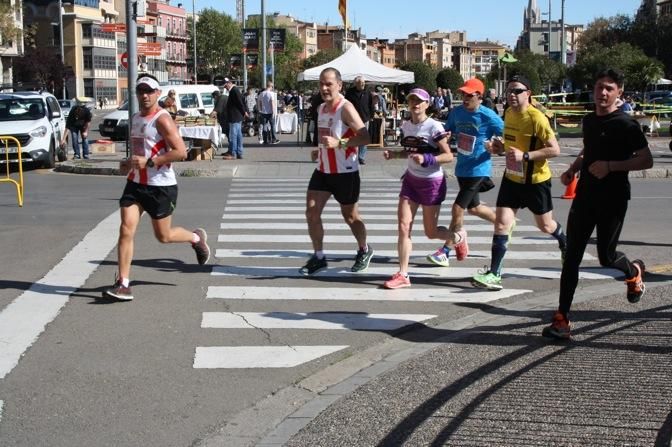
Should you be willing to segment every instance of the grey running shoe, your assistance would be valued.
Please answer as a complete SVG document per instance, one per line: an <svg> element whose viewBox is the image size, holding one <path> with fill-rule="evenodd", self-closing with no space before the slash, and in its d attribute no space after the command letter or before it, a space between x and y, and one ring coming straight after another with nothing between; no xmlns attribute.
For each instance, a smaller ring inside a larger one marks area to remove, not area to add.
<svg viewBox="0 0 672 447"><path fill-rule="evenodd" d="M365 253L362 249L358 250L356 257L355 262L351 269L351 272L361 272L366 271L368 267L373 256L374 252L371 246L367 244L367 250Z"/></svg>
<svg viewBox="0 0 672 447"><path fill-rule="evenodd" d="M328 264L326 258L319 259L316 255L313 255L303 267L299 269L299 273L303 275L308 276L312 275L327 268Z"/></svg>
<svg viewBox="0 0 672 447"><path fill-rule="evenodd" d="M198 265L203 265L207 263L209 259L210 255L210 249L207 243L207 234L205 230L201 228L196 229L192 232L196 234L200 237L199 243L191 244L196 254Z"/></svg>
<svg viewBox="0 0 672 447"><path fill-rule="evenodd" d="M134 299L130 286L125 288L122 284L121 280L118 279L112 287L103 291L103 297L108 298L112 298L123 301L130 301Z"/></svg>

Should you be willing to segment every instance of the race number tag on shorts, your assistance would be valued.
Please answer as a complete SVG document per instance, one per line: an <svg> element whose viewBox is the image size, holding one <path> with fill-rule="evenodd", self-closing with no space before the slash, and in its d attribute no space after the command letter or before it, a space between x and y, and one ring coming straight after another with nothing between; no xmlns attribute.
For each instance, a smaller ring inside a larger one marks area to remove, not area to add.
<svg viewBox="0 0 672 447"><path fill-rule="evenodd" d="M142 156L145 157L144 138L142 137L132 137L132 150L134 155Z"/></svg>
<svg viewBox="0 0 672 447"><path fill-rule="evenodd" d="M476 137L474 136L463 133L459 133L457 137L457 148L458 152L462 154L467 156L471 156L474 150L476 141Z"/></svg>
<svg viewBox="0 0 672 447"><path fill-rule="evenodd" d="M520 177L524 177L523 161L519 161L511 160L507 155L506 160L506 171L511 174Z"/></svg>

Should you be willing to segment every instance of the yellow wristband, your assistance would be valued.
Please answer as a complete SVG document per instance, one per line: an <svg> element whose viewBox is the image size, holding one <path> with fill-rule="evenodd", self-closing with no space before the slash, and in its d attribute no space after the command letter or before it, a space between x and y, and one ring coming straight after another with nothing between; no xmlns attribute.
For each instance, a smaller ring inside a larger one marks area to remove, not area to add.
<svg viewBox="0 0 672 447"><path fill-rule="evenodd" d="M347 147L347 144L349 140L345 139L340 139L339 142L339 147L343 149Z"/></svg>

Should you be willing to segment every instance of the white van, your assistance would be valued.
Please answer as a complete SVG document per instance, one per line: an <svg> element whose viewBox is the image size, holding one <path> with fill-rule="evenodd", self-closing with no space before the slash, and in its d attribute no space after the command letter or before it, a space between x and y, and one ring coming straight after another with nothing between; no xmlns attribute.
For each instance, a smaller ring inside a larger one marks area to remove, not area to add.
<svg viewBox="0 0 672 447"><path fill-rule="evenodd" d="M159 98L159 103L162 104L171 89L176 91L176 104L178 112L183 111L192 116L211 113L214 107L214 101L211 94L219 88L213 85L191 85L163 85L160 87L161 91ZM105 116L99 126L100 136L114 139L125 139L128 129L128 103L124 102L118 109Z"/></svg>

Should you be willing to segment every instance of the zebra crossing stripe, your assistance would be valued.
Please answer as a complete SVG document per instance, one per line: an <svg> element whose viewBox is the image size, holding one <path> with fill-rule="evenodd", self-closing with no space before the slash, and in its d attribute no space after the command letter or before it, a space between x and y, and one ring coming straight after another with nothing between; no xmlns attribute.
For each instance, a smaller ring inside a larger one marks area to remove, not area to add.
<svg viewBox="0 0 672 447"><path fill-rule="evenodd" d="M301 213L298 212L293 214L281 213L266 214L238 213L227 213L222 216L222 220L234 220L238 221L261 220L269 220L273 221L282 220L300 220L304 222L304 230L307 228L305 224L305 207L301 207ZM386 214L373 214L366 212L362 212L365 213L364 219L366 222L376 220L380 220L397 221L397 215L390 212ZM322 221L328 221L333 220L343 223L343 218L339 210L334 209L330 211L325 211L322 215ZM464 221L483 221L478 216L464 216ZM449 220L450 214L440 216L440 221ZM242 207L234 209L237 211L249 210L249 208ZM419 222L422 214L419 209L416 218ZM288 211L287 207L283 207L278 211ZM490 225L491 230L494 225Z"/></svg>
<svg viewBox="0 0 672 447"><path fill-rule="evenodd" d="M300 192L264 192L260 191L256 192L235 193L230 191L227 195L227 199L234 199L247 198L251 200L261 198L276 198L281 201L286 198L300 198L305 199L306 195L306 191ZM362 192L360 195L360 201L368 201L369 198L391 198L398 201L399 192L390 192L388 189L380 192ZM448 194L447 197L456 197L456 194Z"/></svg>
<svg viewBox="0 0 672 447"><path fill-rule="evenodd" d="M313 250L274 250L266 248L247 248L243 249L217 249L215 252L215 257L220 258L248 258L305 259L309 257L313 254ZM506 260L561 260L561 254L559 250L551 251L524 251L508 250L506 256ZM354 250L329 250L326 257L330 260L353 260L355 255ZM375 257L379 258L384 257L396 260L398 256L397 250L375 250ZM491 251L489 250L480 251L470 250L469 255L469 259L475 258L490 259ZM411 256L411 260L424 260L426 255L417 254ZM597 259L588 253L584 253L583 261Z"/></svg>
<svg viewBox="0 0 672 447"><path fill-rule="evenodd" d="M220 223L220 229L225 230L291 230L306 231L307 226L305 222L299 223L275 222L265 222L261 223L257 222L247 222L245 223ZM370 223L365 225L367 230L383 230L396 232L398 228L398 224L394 223ZM478 225L464 226L468 232L482 232L493 233L494 228L491 223L486 225ZM323 224L325 230L339 230L348 229L341 216L341 222ZM516 227L516 233L523 232L539 232L538 227L530 225L521 225ZM415 225L413 233L413 238L417 237L423 232L422 225Z"/></svg>
<svg viewBox="0 0 672 447"><path fill-rule="evenodd" d="M436 318L438 315L422 314L371 314L363 312L359 313L327 312L296 313L286 312L204 312L201 325L202 328L232 329L258 328L269 329L304 329L327 330L355 330L390 331L431 319Z"/></svg>
<svg viewBox="0 0 672 447"><path fill-rule="evenodd" d="M286 368L293 367L329 354L348 348L347 344L335 346L224 346L196 347L193 367L197 369L212 369L216 368L227 369L256 368Z"/></svg>
<svg viewBox="0 0 672 447"><path fill-rule="evenodd" d="M308 234L299 235L287 234L280 235L272 234L219 234L217 242L224 243L311 243ZM551 237L539 236L516 237L515 232L511 243L517 245L557 245L557 241ZM367 235L367 242L371 244L397 244L398 239L397 235ZM335 235L325 235L324 240L324 244L335 243L339 243L356 244L354 237L351 235ZM419 235L413 239L414 244L430 244L433 246L442 244L440 240L430 239L423 235ZM469 237L468 241L470 245L483 244L491 245L492 241L492 236L487 236L483 237ZM344 230L348 227L340 226Z"/></svg>
<svg viewBox="0 0 672 447"><path fill-rule="evenodd" d="M223 266L219 265L213 267L211 274L215 276L279 277L288 278L303 277L298 271L299 266L293 267L264 267L242 266ZM449 280L469 279L478 273L479 268L461 267L427 267L423 268L409 268L409 275L413 278L438 278ZM348 276L373 277L389 277L398 271L398 265L386 267L369 267L365 273L352 273L348 268L329 268L314 275L323 278L327 277L342 278ZM553 279L560 279L561 269L549 267L521 268L505 268L502 272L503 279L515 277ZM624 276L620 270L607 268L591 268L579 270L579 279L611 279Z"/></svg>
<svg viewBox="0 0 672 447"><path fill-rule="evenodd" d="M278 199L274 200L256 196L258 197L243 199L231 199L226 201L227 205L245 205L249 204L254 205L268 204L272 205L283 204L305 204L306 202L305 196L300 198L282 199ZM398 204L399 200L398 198L391 198L389 199L370 199L366 200L366 204L378 204L385 205Z"/></svg>
<svg viewBox="0 0 672 447"><path fill-rule="evenodd" d="M344 301L426 302L463 303L484 303L532 292L531 290L519 289L505 289L498 291L485 291L481 289L446 288L422 288L414 286L408 288L393 290L372 287L364 288L347 288L339 287L329 288L317 287L309 289L298 287L266 287L209 286L205 298L212 299L251 300L267 300Z"/></svg>

